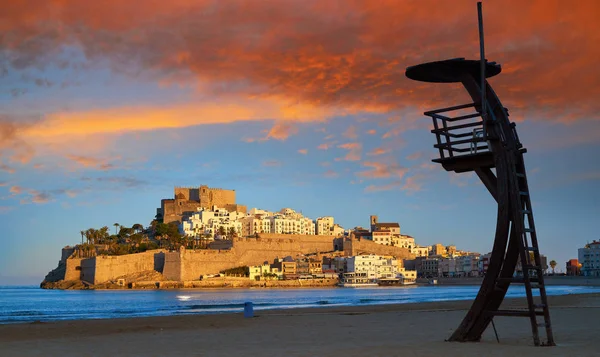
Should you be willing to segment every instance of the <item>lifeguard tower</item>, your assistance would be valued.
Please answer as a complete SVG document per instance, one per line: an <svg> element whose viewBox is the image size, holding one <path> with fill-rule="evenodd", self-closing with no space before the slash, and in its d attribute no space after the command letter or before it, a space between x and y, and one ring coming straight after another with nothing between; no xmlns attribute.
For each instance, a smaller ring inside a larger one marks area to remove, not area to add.
<svg viewBox="0 0 600 357"><path fill-rule="evenodd" d="M433 130L439 155L433 162L440 163L445 170L458 173L475 172L497 203L497 219L494 243L488 268L478 294L463 321L448 341L479 341L484 331L496 316L524 317L530 320L534 345L554 346L554 342L541 261L523 155L526 151L518 137L515 124L509 120L508 109L504 107L486 79L501 74L501 65L485 60L481 3L478 3L481 60L469 60L458 58L421 64L406 68L406 76L412 80L435 83L461 83L472 99L469 103L425 112L433 121ZM510 284L522 284L526 288L527 306L520 309L499 309ZM539 335L540 326L545 330L547 340L541 341ZM519 263L522 274L515 271ZM539 290L539 297L533 294L534 289Z"/></svg>

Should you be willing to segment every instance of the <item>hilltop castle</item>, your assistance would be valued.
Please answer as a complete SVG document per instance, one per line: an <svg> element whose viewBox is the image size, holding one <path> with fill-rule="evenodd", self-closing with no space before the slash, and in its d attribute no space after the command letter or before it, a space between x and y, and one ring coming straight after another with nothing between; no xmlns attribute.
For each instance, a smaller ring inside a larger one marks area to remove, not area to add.
<svg viewBox="0 0 600 357"><path fill-rule="evenodd" d="M157 208L157 218L162 219L164 223L177 222L181 222L183 218L189 216L194 213L200 208L211 208L215 206L224 208L230 212L239 212L246 213L248 207L236 204L235 194L235 190L226 190L218 188L210 188L204 184L198 187L174 187L174 199L161 199L161 208Z"/></svg>

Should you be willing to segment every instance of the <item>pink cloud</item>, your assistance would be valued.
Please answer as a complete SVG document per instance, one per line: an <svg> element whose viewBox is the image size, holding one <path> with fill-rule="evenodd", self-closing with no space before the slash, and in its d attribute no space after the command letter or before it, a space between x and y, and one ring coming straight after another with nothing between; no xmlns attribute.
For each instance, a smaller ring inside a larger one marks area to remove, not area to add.
<svg viewBox="0 0 600 357"><path fill-rule="evenodd" d="M348 153L342 158L338 158L335 160L341 161L339 160L352 161L357 161L361 159L362 148L362 144L357 142L352 142L354 143L348 143L340 145L337 147L343 149L348 150Z"/></svg>
<svg viewBox="0 0 600 357"><path fill-rule="evenodd" d="M306 155L308 153L308 149L299 149L297 152L303 155Z"/></svg>
<svg viewBox="0 0 600 357"><path fill-rule="evenodd" d="M368 130L366 133L370 135L374 135L378 132L374 129L370 129L372 130Z"/></svg>

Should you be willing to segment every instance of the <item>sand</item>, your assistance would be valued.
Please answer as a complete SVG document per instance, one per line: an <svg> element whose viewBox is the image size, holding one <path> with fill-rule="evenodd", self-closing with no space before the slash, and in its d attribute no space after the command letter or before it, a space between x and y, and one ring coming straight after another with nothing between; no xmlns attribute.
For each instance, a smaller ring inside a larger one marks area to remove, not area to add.
<svg viewBox="0 0 600 357"><path fill-rule="evenodd" d="M463 318L472 301L286 310L255 311L256 318L247 319L240 314L198 315L100 320L87 320L9 325L0 325L0 356L342 356L545 356L600 356L598 337L600 318L600 294L584 294L550 297L552 319L557 347L535 347L532 342L529 322L527 318L499 317L495 319L500 340L498 344L491 327L486 331L481 342L475 343L444 342ZM521 298L506 301L505 307L523 303Z"/></svg>

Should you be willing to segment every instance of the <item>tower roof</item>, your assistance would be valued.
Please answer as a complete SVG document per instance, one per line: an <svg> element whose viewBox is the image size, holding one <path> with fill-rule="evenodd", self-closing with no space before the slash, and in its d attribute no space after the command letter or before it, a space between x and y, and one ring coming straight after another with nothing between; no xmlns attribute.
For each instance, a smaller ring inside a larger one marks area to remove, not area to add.
<svg viewBox="0 0 600 357"><path fill-rule="evenodd" d="M463 74L469 74L475 78L480 78L480 60L466 60L463 58L455 58L446 60L424 63L406 68L406 74L408 78L419 81L437 83L450 83L461 82ZM493 77L501 72L501 66L494 62L486 62L486 69L485 67L486 78Z"/></svg>

